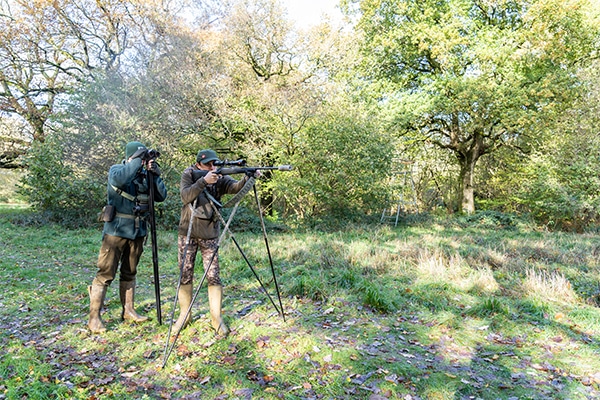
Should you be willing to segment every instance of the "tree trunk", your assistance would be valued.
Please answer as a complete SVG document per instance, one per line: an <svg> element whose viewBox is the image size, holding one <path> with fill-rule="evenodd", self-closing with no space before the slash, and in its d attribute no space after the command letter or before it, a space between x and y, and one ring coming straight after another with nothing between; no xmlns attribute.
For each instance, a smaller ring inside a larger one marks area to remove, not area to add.
<svg viewBox="0 0 600 400"><path fill-rule="evenodd" d="M44 126L48 118L44 113L40 113L39 111L34 109L30 109L29 113L26 117L26 119L29 123L32 128L33 132L33 141L41 143L45 142L45 136Z"/></svg>
<svg viewBox="0 0 600 400"><path fill-rule="evenodd" d="M460 193L462 197L461 201L459 202L460 206L459 212L465 212L468 214L472 214L475 210L474 199L473 178L473 174L475 162L470 162L468 161L461 164L460 173L460 180L461 188Z"/></svg>
<svg viewBox="0 0 600 400"><path fill-rule="evenodd" d="M460 207L459 212L470 214L475 212L473 179L475 166L479 158L484 152L483 135L475 131L473 140L467 149L461 149L457 154L460 166L460 190L459 192L462 197L460 203L459 201Z"/></svg>

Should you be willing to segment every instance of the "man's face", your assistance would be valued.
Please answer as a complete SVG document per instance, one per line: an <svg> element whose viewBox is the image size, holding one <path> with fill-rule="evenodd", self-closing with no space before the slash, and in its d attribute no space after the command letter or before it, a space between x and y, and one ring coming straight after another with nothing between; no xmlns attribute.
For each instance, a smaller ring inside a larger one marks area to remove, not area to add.
<svg viewBox="0 0 600 400"><path fill-rule="evenodd" d="M215 166L213 161L211 161L207 163L198 163L198 165L199 169L203 170L210 171L216 170L216 166Z"/></svg>

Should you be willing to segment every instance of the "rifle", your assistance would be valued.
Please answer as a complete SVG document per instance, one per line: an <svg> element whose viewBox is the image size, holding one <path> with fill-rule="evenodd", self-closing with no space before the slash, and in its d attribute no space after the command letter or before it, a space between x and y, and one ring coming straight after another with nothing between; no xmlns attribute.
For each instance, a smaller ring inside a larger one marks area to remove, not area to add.
<svg viewBox="0 0 600 400"><path fill-rule="evenodd" d="M230 175L243 173L248 175L252 177L257 170L269 170L290 171L293 169L292 165L281 165L279 166L266 166L244 167L219 167L213 172L219 175ZM192 175L193 181L195 181L206 175L210 171L202 170L193 170Z"/></svg>

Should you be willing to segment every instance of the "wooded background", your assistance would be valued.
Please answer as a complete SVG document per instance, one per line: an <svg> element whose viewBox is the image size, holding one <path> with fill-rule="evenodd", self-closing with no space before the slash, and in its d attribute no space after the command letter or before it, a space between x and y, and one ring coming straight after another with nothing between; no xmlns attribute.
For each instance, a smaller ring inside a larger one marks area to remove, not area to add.
<svg viewBox="0 0 600 400"><path fill-rule="evenodd" d="M182 170L193 163L199 148L214 148L223 158L248 160L249 165L294 164L294 172L267 174L260 182L261 201L274 220L317 221L329 218L375 217L398 200L397 171L411 169L419 211L445 213L487 211L530 215L539 223L554 229L594 230L600 221L599 183L600 5L594 0L341 0L344 23L326 21L306 31L293 26L282 0L187 1L121 0L3 0L0 5L0 167L24 169L21 191L35 208L54 220L74 220L93 217L105 202L107 169L124 158L124 144L136 139L161 152L160 163L171 197L160 208L162 222L173 226L179 218L179 179Z"/></svg>

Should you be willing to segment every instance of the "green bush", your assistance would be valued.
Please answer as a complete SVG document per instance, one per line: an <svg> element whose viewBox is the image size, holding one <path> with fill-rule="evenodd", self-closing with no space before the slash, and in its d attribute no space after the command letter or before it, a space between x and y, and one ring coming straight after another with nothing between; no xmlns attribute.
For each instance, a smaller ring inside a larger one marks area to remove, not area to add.
<svg viewBox="0 0 600 400"><path fill-rule="evenodd" d="M19 192L28 198L29 202L35 211L42 213L51 221L57 221L64 222L70 225L87 225L96 223L98 213L106 195L105 185L85 173L85 171L77 173L71 166L64 162L63 150L60 142L50 135L44 143L34 143L27 157L28 172L21 181Z"/></svg>

